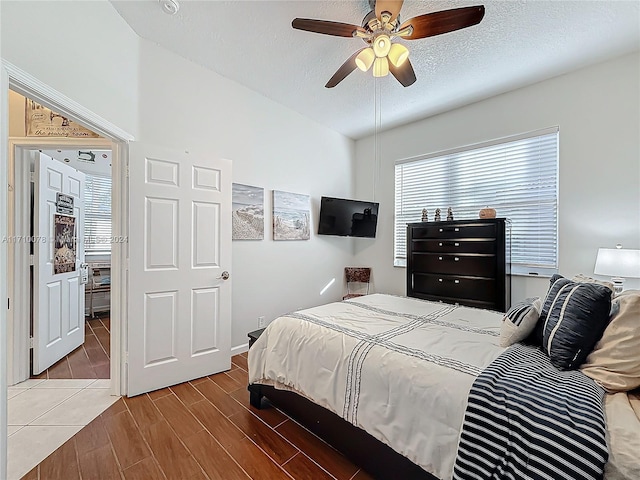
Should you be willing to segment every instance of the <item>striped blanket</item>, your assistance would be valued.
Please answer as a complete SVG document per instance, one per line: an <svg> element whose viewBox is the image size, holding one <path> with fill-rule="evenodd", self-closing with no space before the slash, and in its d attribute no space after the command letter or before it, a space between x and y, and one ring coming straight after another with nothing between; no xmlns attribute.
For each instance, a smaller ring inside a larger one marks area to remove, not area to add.
<svg viewBox="0 0 640 480"><path fill-rule="evenodd" d="M548 356L534 347L516 344L501 355L476 378L470 392L452 478L460 480L485 479L573 479L577 480L602 479L608 453L605 437L606 428L603 407L604 390L579 371L560 371L551 365Z"/></svg>

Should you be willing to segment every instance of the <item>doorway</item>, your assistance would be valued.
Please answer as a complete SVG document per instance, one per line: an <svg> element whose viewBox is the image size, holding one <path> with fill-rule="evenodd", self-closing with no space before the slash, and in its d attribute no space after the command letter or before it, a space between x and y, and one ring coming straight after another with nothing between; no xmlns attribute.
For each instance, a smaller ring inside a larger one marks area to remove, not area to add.
<svg viewBox="0 0 640 480"><path fill-rule="evenodd" d="M34 355L39 353L40 344L34 323L37 288L39 278L33 277L31 293L31 308L30 337L34 339L30 357L30 379L99 379L108 380L110 376L110 330L111 244L112 240L111 229L111 149L94 149L88 142L85 146L78 144L73 148L40 148L36 150L27 150L26 157L31 159L30 171L34 171L38 156L50 159L62 167L66 165L84 175L82 181L84 198L82 212L76 234L79 246L74 249L77 264L81 267L75 277L81 276L85 294L77 297L76 311L80 311L80 326L84 328L84 340L76 349L77 342L70 345L66 350L74 349L62 357L59 353L53 357L54 363L49 366L50 361L43 365L41 359ZM31 218L43 207L31 204ZM32 231L30 237L37 239L41 233ZM39 261L35 260L32 268L32 277ZM68 304L72 299L66 298Z"/></svg>
<svg viewBox="0 0 640 480"><path fill-rule="evenodd" d="M91 238L89 244L83 242L82 248L88 247L91 267L86 283L91 287L81 297L87 305L80 315L82 327L88 334L88 345L81 345L78 352L66 352L52 370L32 372L33 352L38 347L37 334L34 330L34 304L38 300L31 295L37 288L36 266L37 256L32 256L35 242L14 241L9 243L9 297L12 303L9 313L9 333L8 385L14 385L31 377L40 378L98 378L107 379L111 377L110 358L114 357L111 351L111 316L107 319L104 314L111 311L111 266L110 253L106 247L110 247L108 231L94 223L86 232ZM109 140L97 139L89 143L85 140L22 138L11 138L10 143L9 238L23 240L44 237L31 230L33 214L30 181L33 158L45 152L57 157L53 162L62 165L66 163L77 164L79 160L70 158L79 152L105 155L106 172L110 172L111 146ZM96 180L112 180L104 176L99 178L88 174L90 188L83 189L91 196L100 186ZM102 227L111 221L111 212L102 215ZM79 271L74 275L78 281ZM91 288L97 290L92 296ZM84 323L85 318L93 323ZM114 275L119 272L114 268Z"/></svg>

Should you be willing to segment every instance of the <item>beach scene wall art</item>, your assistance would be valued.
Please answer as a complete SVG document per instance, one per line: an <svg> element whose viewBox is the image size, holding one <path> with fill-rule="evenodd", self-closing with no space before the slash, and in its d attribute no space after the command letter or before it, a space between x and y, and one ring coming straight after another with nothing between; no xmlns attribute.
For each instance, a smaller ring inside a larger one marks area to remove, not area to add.
<svg viewBox="0 0 640 480"><path fill-rule="evenodd" d="M310 236L310 197L306 195L274 190L273 193L273 240L309 240Z"/></svg>
<svg viewBox="0 0 640 480"><path fill-rule="evenodd" d="M232 183L232 240L260 240L264 239L264 188L252 186L236 183Z"/></svg>

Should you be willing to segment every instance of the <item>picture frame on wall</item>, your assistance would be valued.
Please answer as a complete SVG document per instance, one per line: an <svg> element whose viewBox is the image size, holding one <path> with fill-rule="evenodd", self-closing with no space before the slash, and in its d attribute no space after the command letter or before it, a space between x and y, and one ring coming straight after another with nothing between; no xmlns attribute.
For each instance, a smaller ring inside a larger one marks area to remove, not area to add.
<svg viewBox="0 0 640 480"><path fill-rule="evenodd" d="M25 128L27 137L60 137L83 138L99 138L99 135L64 116L54 112L48 108L26 97L25 102Z"/></svg>
<svg viewBox="0 0 640 480"><path fill-rule="evenodd" d="M237 183L232 183L232 240L264 240L264 188Z"/></svg>
<svg viewBox="0 0 640 480"><path fill-rule="evenodd" d="M274 190L272 206L273 212L273 239L277 241L280 240L310 240L310 199L309 195L300 194L282 191Z"/></svg>

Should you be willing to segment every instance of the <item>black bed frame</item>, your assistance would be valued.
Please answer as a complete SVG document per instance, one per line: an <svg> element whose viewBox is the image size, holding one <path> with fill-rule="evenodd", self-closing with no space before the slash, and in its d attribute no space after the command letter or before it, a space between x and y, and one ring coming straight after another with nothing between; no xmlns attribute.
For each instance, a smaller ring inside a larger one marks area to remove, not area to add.
<svg viewBox="0 0 640 480"><path fill-rule="evenodd" d="M258 409L262 408L262 397L268 398L270 402L339 451L373 477L380 480L438 480L438 479L365 431L351 424L332 412L291 391L277 389L271 386L256 384L249 384L250 404Z"/></svg>

